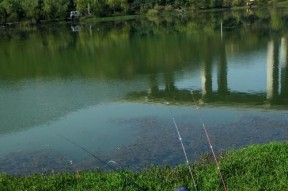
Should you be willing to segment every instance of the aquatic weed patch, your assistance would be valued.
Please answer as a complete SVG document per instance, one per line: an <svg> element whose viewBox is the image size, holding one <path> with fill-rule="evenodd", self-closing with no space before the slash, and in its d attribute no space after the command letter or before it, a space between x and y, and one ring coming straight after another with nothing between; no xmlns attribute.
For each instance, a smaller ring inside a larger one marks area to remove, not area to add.
<svg viewBox="0 0 288 191"><path fill-rule="evenodd" d="M184 165L180 165L175 167L150 167L143 171L138 172L134 172L127 170L119 170L112 172L102 172L98 171L66 173L58 173L47 175L38 174L26 176L14 176L0 175L0 190L52 190L99 190L103 191L118 190L129 190L133 191L142 190L173 190L177 187L185 185L193 191L193 186L188 168ZM219 163L222 172L226 183L229 190L281 190L288 190L288 144L287 143L273 143L262 145L253 145L237 150L232 150L221 156ZM223 190L223 186L219 177L214 163L212 159L207 156L191 166L195 176L198 190Z"/></svg>

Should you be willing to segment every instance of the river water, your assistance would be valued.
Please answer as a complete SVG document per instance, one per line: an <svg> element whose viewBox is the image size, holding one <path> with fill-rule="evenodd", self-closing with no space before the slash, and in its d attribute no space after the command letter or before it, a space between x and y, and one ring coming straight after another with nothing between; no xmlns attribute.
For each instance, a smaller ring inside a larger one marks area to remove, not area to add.
<svg viewBox="0 0 288 191"><path fill-rule="evenodd" d="M13 27L0 29L0 153L0 172L20 175L38 172L89 170L97 168L104 170L108 167L94 158L87 151L95 155L105 162L111 161L115 168L128 168L140 170L149 165L175 165L186 162L173 121L174 117L191 162L198 160L202 154L211 153L202 125L206 126L214 148L218 155L230 149L238 148L251 144L259 144L274 141L287 141L288 133L288 87L287 48L288 36L287 9L267 11L261 10L192 14L120 21L46 25L35 27Z"/></svg>

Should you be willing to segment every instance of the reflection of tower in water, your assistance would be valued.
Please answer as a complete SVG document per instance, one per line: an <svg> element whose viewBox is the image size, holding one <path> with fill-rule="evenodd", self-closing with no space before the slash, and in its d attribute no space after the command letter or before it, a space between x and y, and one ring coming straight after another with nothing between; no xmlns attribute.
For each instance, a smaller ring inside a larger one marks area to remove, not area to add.
<svg viewBox="0 0 288 191"><path fill-rule="evenodd" d="M201 76L202 88L202 95L204 98L210 97L208 96L212 94L212 67L211 60L206 59L202 64Z"/></svg>
<svg viewBox="0 0 288 191"><path fill-rule="evenodd" d="M225 95L228 93L227 70L227 58L226 52L225 43L222 43L220 48L219 51L219 57L217 73L217 81L218 89L216 93L220 95ZM213 61L211 57L207 56L202 63L201 72L201 76L202 96L204 98L208 98L212 96L215 92L213 94L213 89L212 66Z"/></svg>
<svg viewBox="0 0 288 191"><path fill-rule="evenodd" d="M287 41L284 37L280 39L267 41L267 62L265 67L264 65L264 71L266 68L266 91L256 92L249 92L233 90L234 87L229 87L228 77L229 69L227 54L227 46L224 42L220 46L218 45L214 52L208 51L203 53L203 59L201 63L201 89L194 89L197 101L204 102L225 104L234 103L252 105L258 104L287 105L288 97L288 73L287 64L288 58L287 45ZM174 73L170 71L166 71L163 77L164 87L158 84L159 77L156 74L150 75L149 82L149 89L147 98L158 100L163 98L171 101L171 99L185 101L192 101L188 89L179 88L175 83ZM263 71L260 75L256 73L262 70L255 70L253 74L256 78L263 75ZM217 89L213 90L215 80L217 80ZM241 78L245 78L245 73L241 74ZM217 79L213 77L216 71ZM213 70L215 65L218 70ZM253 62L253 64L257 64L257 62ZM260 82L265 84L265 81ZM260 63L262 67L263 62Z"/></svg>
<svg viewBox="0 0 288 191"><path fill-rule="evenodd" d="M281 41L281 83L280 96L283 97L288 97L288 78L287 61L288 57L287 56L287 42L286 38L282 38Z"/></svg>
<svg viewBox="0 0 288 191"><path fill-rule="evenodd" d="M285 101L288 97L288 72L287 63L288 59L287 46L287 41L285 37L282 37L281 40L277 39L268 41L267 50L266 81L267 90L266 93L266 100L272 103L279 103ZM202 99L208 99L214 96L226 96L229 94L228 81L227 77L228 73L228 67L226 51L225 46L221 46L219 50L219 60L217 74L217 82L218 88L217 92L214 92L212 87L213 81L212 72L212 66L213 60L209 56L205 55L206 56L202 63L201 70L201 75ZM238 96L235 92L233 95ZM255 100L257 96L255 94ZM257 77L257 74L254 75Z"/></svg>
<svg viewBox="0 0 288 191"><path fill-rule="evenodd" d="M281 97L286 96L288 95L287 86L288 85L287 78L287 43L286 38L282 37L280 44L278 40L272 40L268 42L267 53L267 99L272 101L276 99L280 96ZM281 64L281 67L278 66Z"/></svg>
<svg viewBox="0 0 288 191"><path fill-rule="evenodd" d="M267 99L270 100L274 99L278 94L278 89L279 85L278 81L279 69L279 58L278 60L279 53L279 49L278 42L276 41L270 41L269 43L268 41L267 54Z"/></svg>

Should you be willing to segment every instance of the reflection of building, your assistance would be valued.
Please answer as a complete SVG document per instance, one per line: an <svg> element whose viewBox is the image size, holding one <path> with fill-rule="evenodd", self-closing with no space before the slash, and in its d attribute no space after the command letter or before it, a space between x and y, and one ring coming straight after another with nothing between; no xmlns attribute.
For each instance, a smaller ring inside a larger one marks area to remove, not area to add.
<svg viewBox="0 0 288 191"><path fill-rule="evenodd" d="M81 26L79 25L71 25L71 28L72 32L80 32L81 30Z"/></svg>
<svg viewBox="0 0 288 191"><path fill-rule="evenodd" d="M212 94L212 67L211 62L207 62L207 61L202 63L201 79L202 85L202 96L204 97L208 96Z"/></svg>
<svg viewBox="0 0 288 191"><path fill-rule="evenodd" d="M217 82L218 88L217 93L221 95L224 95L228 93L227 73L227 66L226 51L225 46L226 45L222 44L219 54L218 72L217 75ZM213 80L212 79L212 62L211 58L207 58L202 64L201 76L202 88L202 96L205 97L210 95L213 94L212 85Z"/></svg>
<svg viewBox="0 0 288 191"><path fill-rule="evenodd" d="M281 61L281 83L280 96L283 97L288 97L288 76L287 59L288 59L287 54L287 42L286 38L282 38L281 41Z"/></svg>
<svg viewBox="0 0 288 191"><path fill-rule="evenodd" d="M230 105L228 104L255 105L268 105L266 104L288 105L288 88L287 51L287 42L285 38L282 38L281 41L269 41L267 48L267 91L254 93L248 92L243 92L229 91L227 75L228 75L228 66L225 45L223 44L218 52L217 59L218 57L217 71L217 91L213 90L212 86L213 82L212 73L212 64L217 60L213 60L212 57L206 55L202 62L201 69L201 90L193 90L194 96L192 97L189 89L177 89L174 80L173 73L169 73L169 78L165 76L165 89L160 88L155 76L150 79L150 92L134 93L128 95L129 99L143 99L143 95L148 101L154 101L165 100L170 102L193 102L193 100L209 103Z"/></svg>
<svg viewBox="0 0 288 191"><path fill-rule="evenodd" d="M273 97L274 99L277 94L278 96L278 67L279 63L278 54L279 53L278 46L275 41L270 41L269 43L268 41L267 56L267 98L268 100L272 100Z"/></svg>
<svg viewBox="0 0 288 191"><path fill-rule="evenodd" d="M288 86L287 79L287 43L286 38L282 38L280 43L280 45L278 41L272 41L268 42L267 63L267 99L271 101L275 101L278 97L279 96L283 97L288 95L287 92L287 84ZM281 63L281 68L280 66Z"/></svg>

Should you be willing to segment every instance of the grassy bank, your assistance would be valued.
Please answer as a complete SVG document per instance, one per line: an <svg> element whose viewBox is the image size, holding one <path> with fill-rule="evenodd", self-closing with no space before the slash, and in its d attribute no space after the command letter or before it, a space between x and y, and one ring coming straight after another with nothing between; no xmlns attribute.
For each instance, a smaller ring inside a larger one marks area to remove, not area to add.
<svg viewBox="0 0 288 191"><path fill-rule="evenodd" d="M50 190L99 190L103 191L130 190L173 190L177 187L185 185L192 190L193 186L191 180L188 170L185 166L180 166L176 167L152 167L144 171L135 173L128 171L106 172L89 172L69 173L53 174L48 176L38 175L34 175L23 177L13 177L5 175L0 175L0 190L30 190ZM220 167L229 190L269 190L277 191L288 190L288 142L284 143L272 143L264 145L253 145L243 149L230 151L220 157ZM194 174L198 189L199 191L206 190L224 190L213 162L210 157L204 157L202 160L194 164L192 169Z"/></svg>

